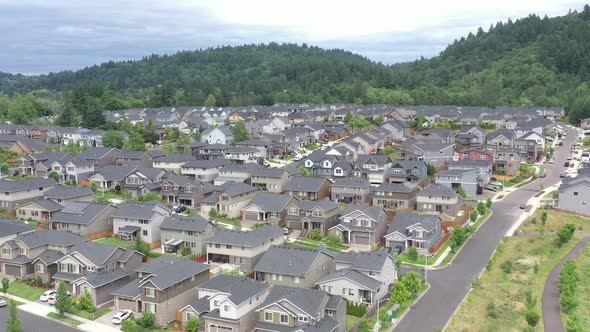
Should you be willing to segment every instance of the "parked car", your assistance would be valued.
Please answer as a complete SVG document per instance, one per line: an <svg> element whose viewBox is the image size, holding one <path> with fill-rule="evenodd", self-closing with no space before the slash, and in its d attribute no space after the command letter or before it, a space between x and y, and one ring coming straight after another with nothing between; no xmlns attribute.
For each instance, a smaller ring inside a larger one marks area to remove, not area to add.
<svg viewBox="0 0 590 332"><path fill-rule="evenodd" d="M48 297L47 303L51 305L55 305L57 298L57 292L53 294Z"/></svg>
<svg viewBox="0 0 590 332"><path fill-rule="evenodd" d="M565 178L566 176L566 174L565 173L561 173L560 176L560 178Z"/></svg>
<svg viewBox="0 0 590 332"><path fill-rule="evenodd" d="M541 173L540 176L540 178L545 178L546 177L546 173Z"/></svg>
<svg viewBox="0 0 590 332"><path fill-rule="evenodd" d="M47 302L51 296L57 293L57 291L55 290L46 290L40 297L40 301L45 302Z"/></svg>
<svg viewBox="0 0 590 332"><path fill-rule="evenodd" d="M113 316L112 321L113 323L118 325L122 323L125 320L129 319L133 317L133 313L131 310L127 309L119 311Z"/></svg>
<svg viewBox="0 0 590 332"><path fill-rule="evenodd" d="M284 227L283 232L284 235L288 235L292 233L292 229L289 227Z"/></svg>
<svg viewBox="0 0 590 332"><path fill-rule="evenodd" d="M297 154L297 155L293 157L293 161L299 161L304 157L300 154Z"/></svg>
<svg viewBox="0 0 590 332"><path fill-rule="evenodd" d="M555 160L554 160L553 156L549 161L550 164L553 164Z"/></svg>
<svg viewBox="0 0 590 332"><path fill-rule="evenodd" d="M4 307L7 306L7 302L6 299L2 298L0 298L0 307Z"/></svg>
<svg viewBox="0 0 590 332"><path fill-rule="evenodd" d="M569 167L570 166L570 162L568 161L567 160L564 164L564 167Z"/></svg>
<svg viewBox="0 0 590 332"><path fill-rule="evenodd" d="M173 207L174 211L174 212L179 213L181 213L187 210L187 207L183 204L179 204L181 205L175 206Z"/></svg>
<svg viewBox="0 0 590 332"><path fill-rule="evenodd" d="M520 205L520 209L524 209L522 210L526 209L526 203L525 205L524 203Z"/></svg>

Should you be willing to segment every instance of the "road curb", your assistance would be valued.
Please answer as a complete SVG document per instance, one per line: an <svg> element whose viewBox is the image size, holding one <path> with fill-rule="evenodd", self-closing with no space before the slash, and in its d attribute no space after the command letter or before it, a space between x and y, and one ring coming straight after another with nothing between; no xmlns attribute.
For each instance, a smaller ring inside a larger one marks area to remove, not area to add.
<svg viewBox="0 0 590 332"><path fill-rule="evenodd" d="M402 320L408 313L411 309L409 306L396 321L390 328L389 331L393 331L395 328ZM415 304L419 302L422 298L431 288L431 284L427 282L427 288L414 300L413 304Z"/></svg>

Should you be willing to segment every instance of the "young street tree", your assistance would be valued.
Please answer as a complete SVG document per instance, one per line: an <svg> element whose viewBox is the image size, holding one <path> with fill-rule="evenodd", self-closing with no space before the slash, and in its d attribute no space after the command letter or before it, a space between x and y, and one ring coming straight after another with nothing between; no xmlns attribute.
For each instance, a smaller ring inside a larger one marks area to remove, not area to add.
<svg viewBox="0 0 590 332"><path fill-rule="evenodd" d="M18 317L16 301L12 300L9 300L9 304L8 306L9 311L9 315L8 319L6 323L6 331L9 332L21 332L23 323L22 322Z"/></svg>
<svg viewBox="0 0 590 332"><path fill-rule="evenodd" d="M1 283L1 290L6 296L7 291L9 287L9 279L8 279L5 277L3 277Z"/></svg>
<svg viewBox="0 0 590 332"><path fill-rule="evenodd" d="M65 283L60 281L57 291L55 306L61 316L65 313L69 311L71 302L70 303L70 298L67 292L67 287Z"/></svg>

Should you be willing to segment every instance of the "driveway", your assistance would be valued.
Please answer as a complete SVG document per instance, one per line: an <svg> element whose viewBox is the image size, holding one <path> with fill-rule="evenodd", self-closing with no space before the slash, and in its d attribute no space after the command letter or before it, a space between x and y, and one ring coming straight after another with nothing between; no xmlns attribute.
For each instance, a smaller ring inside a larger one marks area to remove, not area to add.
<svg viewBox="0 0 590 332"><path fill-rule="evenodd" d="M427 292L395 327L395 331L412 331L429 332L439 328L444 328L469 292L473 279L482 272L498 244L505 234L520 217L523 211L518 208L521 203L525 203L538 192L539 185L542 184L547 187L560 181L559 175L563 170L563 164L570 152L569 148L577 134L575 130L567 128L568 134L562 147L556 147L554 155L556 162L552 165L546 165L546 177L514 191L492 206L493 214L488 221L484 223L455 258L452 265L439 270L429 271L428 280L432 287Z"/></svg>
<svg viewBox="0 0 590 332"><path fill-rule="evenodd" d="M116 329L120 329L120 325L117 325L112 323L112 319L116 312L114 310L102 316L97 319L96 322L109 326Z"/></svg>

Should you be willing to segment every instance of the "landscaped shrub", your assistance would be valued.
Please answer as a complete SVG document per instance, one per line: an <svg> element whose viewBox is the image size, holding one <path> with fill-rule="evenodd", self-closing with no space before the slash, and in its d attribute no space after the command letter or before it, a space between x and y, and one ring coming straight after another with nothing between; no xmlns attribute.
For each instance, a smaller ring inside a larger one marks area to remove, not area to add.
<svg viewBox="0 0 590 332"><path fill-rule="evenodd" d="M558 230L557 234L557 237L555 241L555 246L560 247L570 241L573 236L576 229L576 228L574 224L566 224Z"/></svg>
<svg viewBox="0 0 590 332"><path fill-rule="evenodd" d="M183 246L181 250L181 255L183 256L187 256L191 254L191 248L187 246Z"/></svg>
<svg viewBox="0 0 590 332"><path fill-rule="evenodd" d="M493 302L489 302L487 305L487 316L491 318L496 319L497 317L497 313L495 305Z"/></svg>
<svg viewBox="0 0 590 332"><path fill-rule="evenodd" d="M416 248L412 246L408 250L408 258L412 261L416 261L418 258L418 252Z"/></svg>
<svg viewBox="0 0 590 332"><path fill-rule="evenodd" d="M320 241L323 239L322 235L319 229L315 229L309 232L308 231L306 238L313 240Z"/></svg>
<svg viewBox="0 0 590 332"><path fill-rule="evenodd" d="M367 311L367 309L365 305L359 303L355 303L347 301L347 314L357 317L361 317L365 315Z"/></svg>
<svg viewBox="0 0 590 332"><path fill-rule="evenodd" d="M340 236L335 234L329 234L325 239L326 244L329 246L333 247L337 247L342 246L342 240Z"/></svg>
<svg viewBox="0 0 590 332"><path fill-rule="evenodd" d="M513 264L511 261L507 260L508 261L504 261L500 266L503 272L508 274L512 272Z"/></svg>

